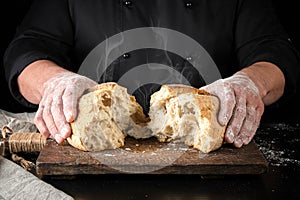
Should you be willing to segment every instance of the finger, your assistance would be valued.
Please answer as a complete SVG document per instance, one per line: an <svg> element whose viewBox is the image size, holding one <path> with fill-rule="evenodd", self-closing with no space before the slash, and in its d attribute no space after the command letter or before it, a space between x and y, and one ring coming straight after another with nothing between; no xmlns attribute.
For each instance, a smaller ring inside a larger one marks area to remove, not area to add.
<svg viewBox="0 0 300 200"><path fill-rule="evenodd" d="M234 146L238 148L242 147L243 143L242 139L240 137L236 137L233 143Z"/></svg>
<svg viewBox="0 0 300 200"><path fill-rule="evenodd" d="M54 96L51 107L51 111L56 128L57 126L58 132L63 140L69 137L71 133L71 130L69 125L65 118L63 111L63 106L61 96Z"/></svg>
<svg viewBox="0 0 300 200"><path fill-rule="evenodd" d="M224 83L223 87L219 89L223 89L219 93L223 94L219 96L220 104L220 108L218 116L219 123L222 125L226 125L229 121L231 118L236 104L236 100L234 92L230 86L231 85L227 85L227 83Z"/></svg>
<svg viewBox="0 0 300 200"><path fill-rule="evenodd" d="M248 106L247 109L247 115L244 123L241 129L240 133L238 137L243 143L243 144L247 145L252 139L256 131L257 127L256 123L254 123L258 120L256 119L257 117L256 110L254 106Z"/></svg>
<svg viewBox="0 0 300 200"><path fill-rule="evenodd" d="M264 111L264 104L261 99L260 103L256 104L258 105L256 109L256 116L255 121L253 127L253 129L257 130L259 126L261 119L262 116ZM253 136L254 138L254 135Z"/></svg>
<svg viewBox="0 0 300 200"><path fill-rule="evenodd" d="M39 104L39 107L36 113L34 120L35 126L36 124L37 128L41 134L47 137L51 136L51 135L48 129L43 117L45 107L46 97L48 96L44 95L43 96ZM46 91L52 90L47 87L45 87L44 94L48 94L46 93L48 92ZM51 91L50 92L51 95Z"/></svg>
<svg viewBox="0 0 300 200"><path fill-rule="evenodd" d="M38 109L34 118L34 122L37 128L41 134L48 138L50 135L50 133L47 128L42 116L43 114L44 106L40 104L39 108Z"/></svg>
<svg viewBox="0 0 300 200"><path fill-rule="evenodd" d="M50 133L55 140L59 143L61 143L63 140L59 134L58 135L58 130L56 126L52 115L51 108L52 102L52 98L47 98L46 102L45 103L44 111L42 116L46 125L47 128Z"/></svg>
<svg viewBox="0 0 300 200"><path fill-rule="evenodd" d="M259 121L256 122L259 124L262 116L264 112L265 106L262 100L260 98L259 101L256 105L257 105L256 110L257 117L255 118Z"/></svg>
<svg viewBox="0 0 300 200"><path fill-rule="evenodd" d="M261 118L262 115L264 111L264 105L260 98L256 98L254 105L248 105L247 108L247 116L242 128L240 132L239 139L244 142L242 143L245 145L249 144L250 142L253 138L258 128Z"/></svg>
<svg viewBox="0 0 300 200"><path fill-rule="evenodd" d="M79 96L78 92L76 92L77 90L72 87L67 87L64 92L63 97L62 95L63 108L63 112L67 121L68 122L70 123L74 121L77 115L77 105Z"/></svg>
<svg viewBox="0 0 300 200"><path fill-rule="evenodd" d="M227 128L225 135L225 141L228 143L233 143L236 139L239 134L245 119L246 115L246 99L243 97L237 99L237 102L234 109L233 114Z"/></svg>

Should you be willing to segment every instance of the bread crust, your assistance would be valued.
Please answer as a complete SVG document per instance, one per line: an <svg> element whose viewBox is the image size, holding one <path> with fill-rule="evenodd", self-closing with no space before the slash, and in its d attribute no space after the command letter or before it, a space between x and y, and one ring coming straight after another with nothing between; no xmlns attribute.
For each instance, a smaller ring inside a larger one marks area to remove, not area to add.
<svg viewBox="0 0 300 200"><path fill-rule="evenodd" d="M77 133L74 133L77 131L74 131L74 132L71 136L67 138L67 142L72 146L83 151L88 151L86 147L84 146L83 145L80 138Z"/></svg>
<svg viewBox="0 0 300 200"><path fill-rule="evenodd" d="M138 139L141 138L155 137L161 142L169 142L173 140L178 140L205 153L215 150L221 147L224 137L226 126L221 126L218 122L217 117L219 109L219 99L205 91L190 86L179 84L172 84L162 85L160 90L151 95L149 116L150 120L144 115L142 107L137 103L134 96L127 94L127 89L113 82L108 82L89 89L83 94L79 101L78 113L78 117L71 125L73 134L67 139L70 145L84 151L95 151L118 148L123 146L126 135L129 135ZM99 144L90 144L94 139L99 140Z"/></svg>
<svg viewBox="0 0 300 200"><path fill-rule="evenodd" d="M150 110L149 114L151 119L149 126L150 125L153 131L153 135L161 142L169 142L173 140L179 140L205 153L215 150L222 146L226 127L219 124L217 117L219 109L219 102L218 98L210 94L204 90L201 90L190 86L179 84L171 84L169 85L163 85L160 90L151 96ZM187 129L187 127L193 127L193 133L185 133L183 126ZM196 125L191 122L194 120L197 125Z"/></svg>
<svg viewBox="0 0 300 200"><path fill-rule="evenodd" d="M81 150L88 151L97 151L105 149L111 149L118 148L124 145L124 141L125 135L117 126L111 118L110 110L112 93L118 84L109 82L107 83L98 85L94 87L89 89L83 94L79 100L78 107L78 115L75 121L71 123L72 134L67 140L72 146Z"/></svg>
<svg viewBox="0 0 300 200"><path fill-rule="evenodd" d="M66 140L74 147L86 151L99 151L105 149L113 149L121 147L124 145L124 140L127 134L137 138L150 137L152 132L147 131L146 122L149 121L143 113L142 107L138 104L133 96L127 93L127 89L114 82L106 82L98 85L85 91L79 100L78 107L78 115L75 121L71 123L72 135Z"/></svg>
<svg viewBox="0 0 300 200"><path fill-rule="evenodd" d="M188 93L192 93L202 95L210 95L210 93L204 90L200 89L198 89L189 85L177 84L166 84L161 86L161 89L165 88L171 93L173 98L173 96L177 96L179 94Z"/></svg>

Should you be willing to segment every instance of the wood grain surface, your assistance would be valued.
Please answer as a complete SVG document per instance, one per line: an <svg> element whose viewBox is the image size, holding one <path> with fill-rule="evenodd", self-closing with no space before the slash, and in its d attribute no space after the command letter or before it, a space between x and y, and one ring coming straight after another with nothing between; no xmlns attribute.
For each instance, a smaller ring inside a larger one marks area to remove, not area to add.
<svg viewBox="0 0 300 200"><path fill-rule="evenodd" d="M254 141L247 145L239 149L224 144L220 149L206 154L200 152L183 144L177 143L159 143L153 138L141 140L137 140L127 137L124 147L112 150L106 150L98 152L87 152L79 150L71 146L67 143L59 144L53 141L49 141L40 153L36 163L36 168L38 176L51 175L70 175L93 174L131 174L135 173L150 174L189 174L212 175L226 175L249 174L260 174L265 173L268 169L268 162L260 151Z"/></svg>

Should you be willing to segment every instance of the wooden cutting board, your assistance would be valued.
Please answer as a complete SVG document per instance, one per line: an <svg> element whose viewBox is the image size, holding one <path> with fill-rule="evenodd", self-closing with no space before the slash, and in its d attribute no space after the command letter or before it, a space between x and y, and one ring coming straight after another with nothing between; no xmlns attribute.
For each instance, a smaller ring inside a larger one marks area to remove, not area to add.
<svg viewBox="0 0 300 200"><path fill-rule="evenodd" d="M36 163L37 175L41 176L50 175L71 175L94 174L131 174L135 173L150 174L189 174L212 175L226 175L249 174L261 174L266 172L268 168L268 162L258 148L254 141L247 145L239 149L224 145L224 146L217 150L206 154L182 144L176 143L159 143L153 138L142 140L137 140L127 137L125 146L121 148L113 150L106 150L98 152L85 152L77 149L66 143L58 145L55 141L48 141L46 145L40 153Z"/></svg>

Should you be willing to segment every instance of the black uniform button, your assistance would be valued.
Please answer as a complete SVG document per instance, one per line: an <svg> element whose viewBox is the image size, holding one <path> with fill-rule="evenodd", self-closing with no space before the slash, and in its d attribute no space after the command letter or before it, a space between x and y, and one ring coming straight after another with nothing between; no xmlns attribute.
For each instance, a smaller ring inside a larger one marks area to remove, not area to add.
<svg viewBox="0 0 300 200"><path fill-rule="evenodd" d="M192 2L186 2L185 5L186 8L192 8Z"/></svg>
<svg viewBox="0 0 300 200"><path fill-rule="evenodd" d="M186 60L190 62L192 61L192 57L188 56L187 58L186 56Z"/></svg>
<svg viewBox="0 0 300 200"><path fill-rule="evenodd" d="M126 59L130 58L130 54L129 53L125 53L124 55L123 53L123 58Z"/></svg>
<svg viewBox="0 0 300 200"><path fill-rule="evenodd" d="M128 0L124 0L123 3L123 5L127 7L131 7L133 3L132 1Z"/></svg>

